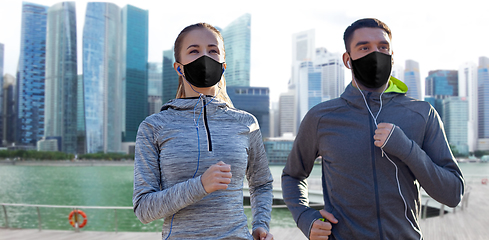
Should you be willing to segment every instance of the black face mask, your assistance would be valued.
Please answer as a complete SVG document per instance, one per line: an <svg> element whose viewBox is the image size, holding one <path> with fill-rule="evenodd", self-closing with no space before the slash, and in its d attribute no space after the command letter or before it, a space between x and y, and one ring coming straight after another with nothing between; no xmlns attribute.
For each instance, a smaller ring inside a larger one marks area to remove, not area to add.
<svg viewBox="0 0 489 240"><path fill-rule="evenodd" d="M196 87L211 87L218 83L220 80L224 71L223 64L218 62L212 58L204 55L186 65L183 65L185 74L184 75L185 79L191 84Z"/></svg>
<svg viewBox="0 0 489 240"><path fill-rule="evenodd" d="M352 66L353 71L355 79L359 81L362 85L368 88L379 88L387 83L391 74L392 66L392 56L390 55L375 51L365 56L355 60L351 60Z"/></svg>

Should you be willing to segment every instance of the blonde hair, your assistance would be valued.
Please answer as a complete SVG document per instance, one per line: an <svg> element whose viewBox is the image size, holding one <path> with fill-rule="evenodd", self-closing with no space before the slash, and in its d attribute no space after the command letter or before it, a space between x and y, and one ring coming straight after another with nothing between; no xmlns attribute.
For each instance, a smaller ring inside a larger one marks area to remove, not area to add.
<svg viewBox="0 0 489 240"><path fill-rule="evenodd" d="M175 41L174 46L174 57L176 62L180 62L181 56L180 58L180 53L182 48L182 44L183 40L187 33L193 30L205 28L215 33L221 40L223 43L223 38L220 32L215 28L211 25L206 23L199 23L191 25L186 27L180 32ZM226 82L224 76L222 76L218 84L219 89L218 94L216 98L223 101L227 103L228 106L233 107L232 102L229 97L226 90ZM180 75L177 89L176 98L184 98L186 97L184 85L184 81L183 76ZM225 58L225 50L223 45L223 53Z"/></svg>

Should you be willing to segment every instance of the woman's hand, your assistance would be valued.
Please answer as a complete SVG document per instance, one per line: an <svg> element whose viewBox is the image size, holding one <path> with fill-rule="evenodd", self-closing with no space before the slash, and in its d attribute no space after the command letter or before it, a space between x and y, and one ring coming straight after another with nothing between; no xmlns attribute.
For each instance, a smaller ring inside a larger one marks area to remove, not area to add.
<svg viewBox="0 0 489 240"><path fill-rule="evenodd" d="M261 227L259 227L255 229L252 234L254 239L255 240L272 240L274 239L272 234L268 232L263 228Z"/></svg>
<svg viewBox="0 0 489 240"><path fill-rule="evenodd" d="M201 177L201 181L203 185L206 192L209 193L219 190L227 189L228 185L231 181L232 176L231 169L231 165L226 164L221 161L213 165L207 169Z"/></svg>

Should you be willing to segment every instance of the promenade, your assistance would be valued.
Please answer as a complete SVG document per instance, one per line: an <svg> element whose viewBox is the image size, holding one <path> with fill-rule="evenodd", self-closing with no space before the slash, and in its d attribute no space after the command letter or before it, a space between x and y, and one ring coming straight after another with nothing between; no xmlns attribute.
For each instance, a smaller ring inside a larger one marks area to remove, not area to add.
<svg viewBox="0 0 489 240"><path fill-rule="evenodd" d="M464 209L457 207L454 212L448 213L441 217L434 217L420 220L421 227L425 240L483 240L488 239L489 233L489 203L489 185L484 185L479 181L468 182L470 189L470 193L465 196L469 198L468 205ZM94 232L82 231L77 233L72 231L66 231L27 229L10 229L0 228L0 240L22 240L26 239L47 240L70 240L74 239L81 240L152 240L162 239L160 232L121 232L117 233L113 232ZM271 232L275 237L276 240L304 240L306 239L302 233L298 228L272 228Z"/></svg>

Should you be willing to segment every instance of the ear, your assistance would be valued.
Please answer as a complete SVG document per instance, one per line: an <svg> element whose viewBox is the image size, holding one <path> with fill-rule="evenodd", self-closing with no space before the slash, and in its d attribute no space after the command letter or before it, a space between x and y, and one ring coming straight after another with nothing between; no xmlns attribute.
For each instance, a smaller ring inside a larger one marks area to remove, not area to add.
<svg viewBox="0 0 489 240"><path fill-rule="evenodd" d="M180 77L181 75L182 77L183 71L183 69L181 64L177 62L174 62L173 67L174 65L174 69ZM178 70L179 68L180 70L180 71Z"/></svg>
<svg viewBox="0 0 489 240"><path fill-rule="evenodd" d="M346 52L345 52L342 57L343 58L343 62L346 68L351 69L351 62L350 55Z"/></svg>

